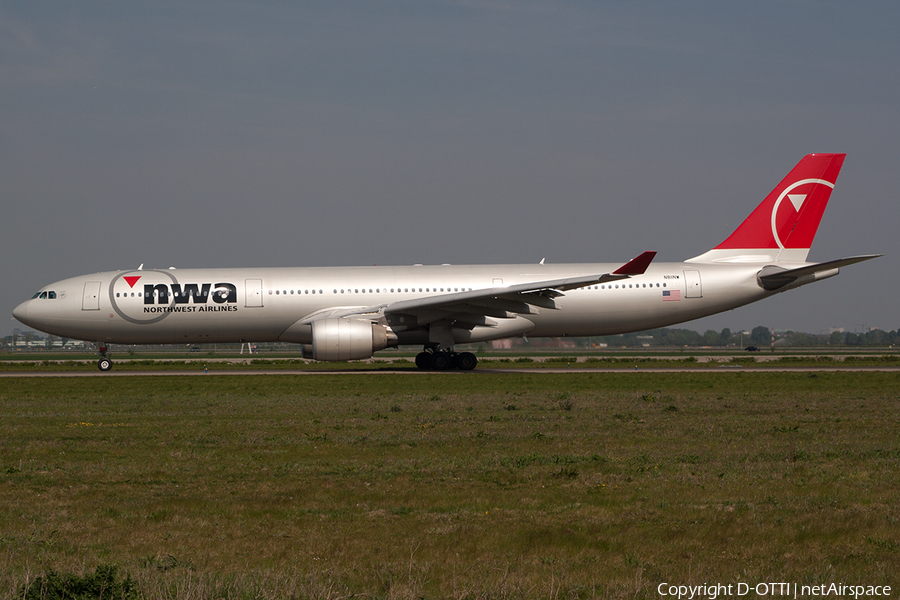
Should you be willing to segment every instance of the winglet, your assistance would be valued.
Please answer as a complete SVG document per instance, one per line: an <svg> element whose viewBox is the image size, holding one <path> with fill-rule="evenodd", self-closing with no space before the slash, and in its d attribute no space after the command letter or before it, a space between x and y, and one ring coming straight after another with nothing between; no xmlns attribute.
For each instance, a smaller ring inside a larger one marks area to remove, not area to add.
<svg viewBox="0 0 900 600"><path fill-rule="evenodd" d="M654 251L645 251L640 255L631 260L613 272L612 275L623 275L630 276L643 274L649 266L657 253Z"/></svg>

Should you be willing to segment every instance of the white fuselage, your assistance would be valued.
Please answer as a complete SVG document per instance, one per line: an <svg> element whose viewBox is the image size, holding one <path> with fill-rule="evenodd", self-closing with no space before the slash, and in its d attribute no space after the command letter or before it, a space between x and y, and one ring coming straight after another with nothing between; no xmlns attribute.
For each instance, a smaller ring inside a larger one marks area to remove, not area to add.
<svg viewBox="0 0 900 600"><path fill-rule="evenodd" d="M296 325L316 312L371 307L371 312L396 302L539 281L607 273L619 264L555 264L302 268L265 268L146 270L105 272L62 280L44 288L36 297L21 304L14 313L21 322L54 335L97 342L126 344L287 341L310 344L309 328ZM761 288L756 279L762 264L726 264L654 263L644 273L621 281L576 288L555 299L557 308L537 308L533 314L520 314L494 319L495 324L455 331L455 343L482 341L520 335L539 337L606 335L644 330L684 322L760 300L775 293ZM426 330L395 327L398 343L421 343L429 338Z"/></svg>

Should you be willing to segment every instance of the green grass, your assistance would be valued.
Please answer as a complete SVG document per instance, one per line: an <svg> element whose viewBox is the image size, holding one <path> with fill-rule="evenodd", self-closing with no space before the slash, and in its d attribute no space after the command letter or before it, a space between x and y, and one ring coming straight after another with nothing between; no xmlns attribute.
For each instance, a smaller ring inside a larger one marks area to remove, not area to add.
<svg viewBox="0 0 900 600"><path fill-rule="evenodd" d="M88 576L102 565L114 565L148 598L331 598L352 595L377 598L657 598L657 585L778 581L900 586L898 385L897 373L683 373L491 374L471 374L160 377L0 379L0 597L12 597L49 570Z"/></svg>

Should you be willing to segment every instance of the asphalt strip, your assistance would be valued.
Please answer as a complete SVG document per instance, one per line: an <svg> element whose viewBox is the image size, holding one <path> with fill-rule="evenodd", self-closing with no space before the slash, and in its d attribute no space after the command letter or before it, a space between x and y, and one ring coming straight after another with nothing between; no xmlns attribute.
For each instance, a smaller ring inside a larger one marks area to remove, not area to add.
<svg viewBox="0 0 900 600"><path fill-rule="evenodd" d="M203 376L208 377L227 375L290 375L294 376L335 375L445 375L466 376L485 375L499 373L557 374L564 373L704 373L779 373L790 372L807 373L830 372L900 372L900 366L886 367L775 367L757 368L735 367L703 368L638 368L634 369L622 368L599 369L583 368L522 368L510 369L480 368L473 371L423 371L412 369L387 370L383 369L373 370L354 369L347 370L217 370L208 373L203 370L131 371L68 371L0 372L0 378L69 377Z"/></svg>

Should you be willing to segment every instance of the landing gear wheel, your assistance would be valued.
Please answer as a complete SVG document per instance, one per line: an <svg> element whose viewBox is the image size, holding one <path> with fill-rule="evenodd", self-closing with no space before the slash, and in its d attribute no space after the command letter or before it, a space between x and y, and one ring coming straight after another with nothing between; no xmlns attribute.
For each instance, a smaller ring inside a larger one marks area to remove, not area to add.
<svg viewBox="0 0 900 600"><path fill-rule="evenodd" d="M103 357L98 360L97 366L98 366L99 370L106 372L111 370L112 366L112 362L108 357Z"/></svg>
<svg viewBox="0 0 900 600"><path fill-rule="evenodd" d="M463 371L473 370L477 364L477 357L473 354L469 352L463 352L456 355L455 360L456 365L459 370L465 370Z"/></svg>
<svg viewBox="0 0 900 600"><path fill-rule="evenodd" d="M446 370L452 367L452 362L451 358L449 354L445 352L435 352L431 359L431 365L433 369L438 370Z"/></svg>
<svg viewBox="0 0 900 600"><path fill-rule="evenodd" d="M417 367L422 370L428 370L431 366L431 354L423 351L417 354L415 358L415 363Z"/></svg>

